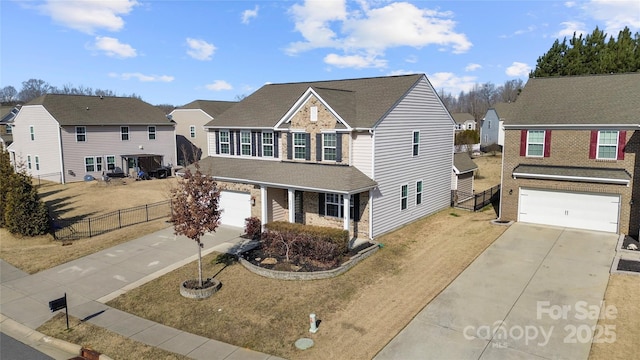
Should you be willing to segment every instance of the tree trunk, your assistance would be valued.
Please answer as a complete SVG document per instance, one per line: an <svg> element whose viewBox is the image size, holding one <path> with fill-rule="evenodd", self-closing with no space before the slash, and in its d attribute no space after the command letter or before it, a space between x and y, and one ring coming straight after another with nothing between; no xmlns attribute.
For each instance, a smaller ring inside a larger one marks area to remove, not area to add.
<svg viewBox="0 0 640 360"><path fill-rule="evenodd" d="M199 285L201 289L203 285L202 276L202 272L201 253L201 245L200 241L197 241L198 251L198 265L199 281Z"/></svg>

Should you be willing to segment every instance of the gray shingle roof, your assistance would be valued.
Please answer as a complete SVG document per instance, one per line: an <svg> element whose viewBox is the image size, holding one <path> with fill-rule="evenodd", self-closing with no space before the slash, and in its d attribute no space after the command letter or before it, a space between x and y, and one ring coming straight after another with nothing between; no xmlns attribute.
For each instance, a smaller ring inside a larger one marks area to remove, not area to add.
<svg viewBox="0 0 640 360"><path fill-rule="evenodd" d="M353 166L312 164L235 158L207 157L199 161L200 168L203 173L212 176L219 181L235 181L284 187L292 187L298 189L322 192L349 193L354 193L367 190L376 186L378 184ZM192 172L194 165L190 165Z"/></svg>
<svg viewBox="0 0 640 360"><path fill-rule="evenodd" d="M232 101L223 101L201 100L196 100L178 108L179 109L200 109L212 117L216 117L237 103Z"/></svg>
<svg viewBox="0 0 640 360"><path fill-rule="evenodd" d="M409 75L341 80L275 84L265 85L206 125L213 127L249 127L266 128L273 127L285 115L308 88L313 87L321 97L328 97L324 100L353 128L371 128L399 101L404 97L425 74Z"/></svg>
<svg viewBox="0 0 640 360"><path fill-rule="evenodd" d="M508 103L503 102L501 103L496 103L493 107L497 114L500 120L506 120L512 116L511 114L514 107L515 103L512 102Z"/></svg>
<svg viewBox="0 0 640 360"><path fill-rule="evenodd" d="M125 97L108 97L76 95L46 94L33 100L25 105L43 105L48 112L62 125L175 125L165 115L162 110L137 98Z"/></svg>
<svg viewBox="0 0 640 360"><path fill-rule="evenodd" d="M564 77L533 78L528 81L516 102L511 116L504 121L510 125L583 124L640 124L640 72L636 73Z"/></svg>
<svg viewBox="0 0 640 360"><path fill-rule="evenodd" d="M513 171L512 176L523 178L547 179L599 183L611 183L628 184L631 179L630 175L625 169L607 168L595 168L585 167L563 166L529 165L523 164L519 164Z"/></svg>
<svg viewBox="0 0 640 360"><path fill-rule="evenodd" d="M466 173L478 169L477 165L471 158L468 153L464 152L460 153L454 153L454 167L457 169L458 173Z"/></svg>
<svg viewBox="0 0 640 360"><path fill-rule="evenodd" d="M476 121L473 115L469 113L451 113L452 118L453 118L456 123L461 124L468 120Z"/></svg>

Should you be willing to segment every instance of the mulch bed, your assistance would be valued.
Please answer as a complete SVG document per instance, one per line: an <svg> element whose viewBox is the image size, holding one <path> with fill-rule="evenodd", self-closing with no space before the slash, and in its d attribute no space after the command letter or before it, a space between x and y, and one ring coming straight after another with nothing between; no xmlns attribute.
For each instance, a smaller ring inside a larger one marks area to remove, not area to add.
<svg viewBox="0 0 640 360"><path fill-rule="evenodd" d="M636 272L640 272L640 262L631 260L620 259L619 261L617 270L626 271Z"/></svg>

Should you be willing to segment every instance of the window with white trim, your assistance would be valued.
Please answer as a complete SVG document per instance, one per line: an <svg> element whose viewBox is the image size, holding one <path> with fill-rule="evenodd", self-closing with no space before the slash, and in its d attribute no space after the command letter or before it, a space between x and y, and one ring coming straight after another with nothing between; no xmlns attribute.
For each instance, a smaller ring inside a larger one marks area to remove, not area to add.
<svg viewBox="0 0 640 360"><path fill-rule="evenodd" d="M196 127L193 125L191 125L190 128L190 136L191 138L195 138L196 136Z"/></svg>
<svg viewBox="0 0 640 360"><path fill-rule="evenodd" d="M229 131L220 131L219 134L219 139L220 153L223 154L230 154L230 135Z"/></svg>
<svg viewBox="0 0 640 360"><path fill-rule="evenodd" d="M271 132L263 132L262 135L262 156L265 157L273 157L274 155L274 134Z"/></svg>
<svg viewBox="0 0 640 360"><path fill-rule="evenodd" d="M598 131L597 155L597 159L610 159L614 160L617 159L618 153L618 141L619 131L604 130Z"/></svg>
<svg viewBox="0 0 640 360"><path fill-rule="evenodd" d="M408 185L402 185L401 188L401 210L403 210L407 209L408 205Z"/></svg>
<svg viewBox="0 0 640 360"><path fill-rule="evenodd" d="M544 153L545 130L528 130L527 133L527 149L526 156L533 157L543 157Z"/></svg>
<svg viewBox="0 0 640 360"><path fill-rule="evenodd" d="M35 131L34 126L29 126L30 137L31 141L34 141L35 139Z"/></svg>
<svg viewBox="0 0 640 360"><path fill-rule="evenodd" d="M293 136L294 158L296 159L300 159L305 160L306 158L306 133L294 133Z"/></svg>
<svg viewBox="0 0 640 360"><path fill-rule="evenodd" d="M76 137L76 141L79 142L85 142L86 140L86 127L84 126L76 126L75 129Z"/></svg>
<svg viewBox="0 0 640 360"><path fill-rule="evenodd" d="M34 156L35 164L35 168L38 172L40 169L39 156L35 155L37 156Z"/></svg>
<svg viewBox="0 0 640 360"><path fill-rule="evenodd" d="M88 172L98 172L102 171L103 167L103 159L100 155L95 157L85 157L85 171Z"/></svg>
<svg viewBox="0 0 640 360"><path fill-rule="evenodd" d="M325 196L325 215L328 216L340 218L343 218L344 214L344 195L327 193ZM354 196L350 194L350 218L353 218L354 208Z"/></svg>
<svg viewBox="0 0 640 360"><path fill-rule="evenodd" d="M12 126L10 124L6 124L5 127L6 134L10 135L11 133L12 135Z"/></svg>
<svg viewBox="0 0 640 360"><path fill-rule="evenodd" d="M111 171L115 170L115 156L106 156L106 158L107 170Z"/></svg>
<svg viewBox="0 0 640 360"><path fill-rule="evenodd" d="M129 139L129 127L127 126L121 126L120 131L121 129L121 140L124 141L128 141Z"/></svg>
<svg viewBox="0 0 640 360"><path fill-rule="evenodd" d="M413 145L412 150L413 156L418 156L419 154L420 133L420 132L421 131L413 131L413 136L412 134L413 141Z"/></svg>
<svg viewBox="0 0 640 360"><path fill-rule="evenodd" d="M323 159L327 161L335 161L337 158L337 133L324 133L323 136Z"/></svg>
<svg viewBox="0 0 640 360"><path fill-rule="evenodd" d="M149 126L148 129L148 139L151 140L155 140L156 138L156 127L154 126Z"/></svg>
<svg viewBox="0 0 640 360"><path fill-rule="evenodd" d="M32 166L31 155L27 155L27 167L28 169L32 169Z"/></svg>
<svg viewBox="0 0 640 360"><path fill-rule="evenodd" d="M242 130L240 135L241 151L241 155L246 155L251 156L251 133L250 131L246 131Z"/></svg>
<svg viewBox="0 0 640 360"><path fill-rule="evenodd" d="M416 205L420 205L422 202L423 181L417 181L416 184Z"/></svg>

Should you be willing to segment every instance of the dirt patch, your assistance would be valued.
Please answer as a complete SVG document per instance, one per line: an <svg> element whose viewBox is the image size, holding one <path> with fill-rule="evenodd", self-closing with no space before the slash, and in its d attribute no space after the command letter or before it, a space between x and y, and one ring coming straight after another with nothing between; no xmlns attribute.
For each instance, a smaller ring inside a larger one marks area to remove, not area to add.
<svg viewBox="0 0 640 360"><path fill-rule="evenodd" d="M489 153L482 156L473 157L473 161L477 164L478 168L475 175L474 182L474 189L476 193L481 192L501 183L502 161L502 157L500 153L494 156Z"/></svg>

